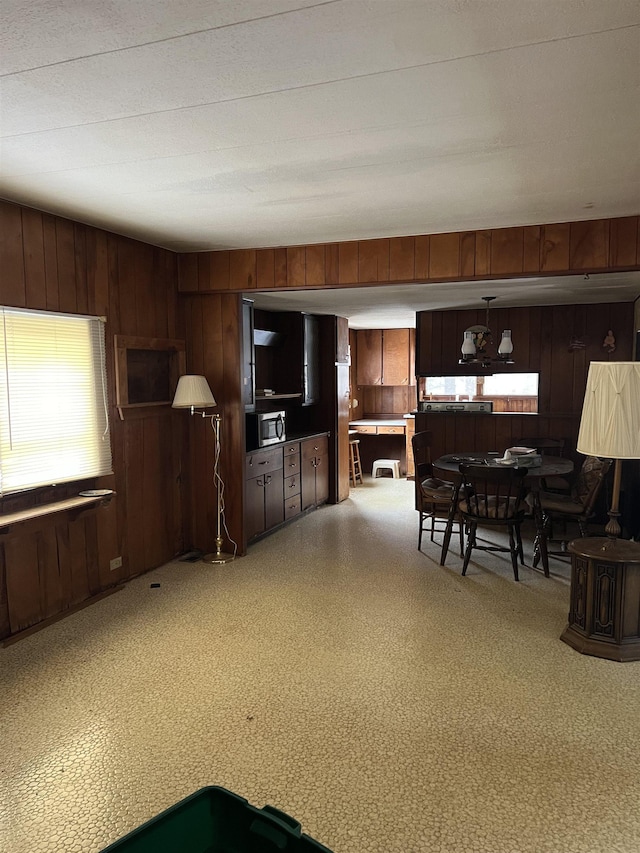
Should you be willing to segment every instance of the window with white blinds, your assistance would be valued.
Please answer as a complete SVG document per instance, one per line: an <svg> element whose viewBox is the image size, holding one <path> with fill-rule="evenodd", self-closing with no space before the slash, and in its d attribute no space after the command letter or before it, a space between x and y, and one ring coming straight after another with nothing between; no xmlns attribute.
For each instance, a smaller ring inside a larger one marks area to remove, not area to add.
<svg viewBox="0 0 640 853"><path fill-rule="evenodd" d="M106 387L104 321L100 318L0 307L0 495L36 487L66 482L111 473L111 454Z"/></svg>

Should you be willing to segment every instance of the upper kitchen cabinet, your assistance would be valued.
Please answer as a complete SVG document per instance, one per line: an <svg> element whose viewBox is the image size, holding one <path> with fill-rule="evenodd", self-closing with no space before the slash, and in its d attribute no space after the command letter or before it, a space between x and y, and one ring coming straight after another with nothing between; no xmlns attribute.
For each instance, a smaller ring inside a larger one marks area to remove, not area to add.
<svg viewBox="0 0 640 853"><path fill-rule="evenodd" d="M318 317L298 312L274 312L256 309L253 315L253 345L255 354L254 369L255 403L261 406L275 400L286 398L303 406L315 404L320 400L320 339ZM266 389L274 394L265 394Z"/></svg>
<svg viewBox="0 0 640 853"><path fill-rule="evenodd" d="M413 329L390 329L388 330L356 330L357 364L356 382L358 386L380 385L397 386L414 385L414 348L415 334Z"/></svg>

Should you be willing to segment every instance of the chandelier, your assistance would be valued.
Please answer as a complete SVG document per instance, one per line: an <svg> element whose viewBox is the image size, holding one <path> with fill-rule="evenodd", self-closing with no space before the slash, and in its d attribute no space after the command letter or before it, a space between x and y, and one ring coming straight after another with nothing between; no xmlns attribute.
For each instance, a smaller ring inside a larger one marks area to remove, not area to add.
<svg viewBox="0 0 640 853"><path fill-rule="evenodd" d="M489 322L490 303L497 297L491 296L481 297L486 304L486 320L485 325L473 325L464 331L461 350L462 356L459 360L460 365L476 365L486 368L494 364L514 364L512 356L513 346L510 329L503 330L496 357L489 356L487 352L487 346L493 343Z"/></svg>

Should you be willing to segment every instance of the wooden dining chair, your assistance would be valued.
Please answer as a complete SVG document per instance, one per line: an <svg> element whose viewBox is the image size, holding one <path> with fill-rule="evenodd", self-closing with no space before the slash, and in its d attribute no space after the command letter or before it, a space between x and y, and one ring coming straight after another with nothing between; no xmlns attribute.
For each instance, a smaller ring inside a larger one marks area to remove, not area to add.
<svg viewBox="0 0 640 853"><path fill-rule="evenodd" d="M462 479L458 508L467 528L467 538L462 575L466 574L472 551L479 550L510 553L515 581L519 581L518 568L518 558L523 564L523 552L520 528L525 515L524 498L525 494L524 479L527 473L527 468L505 467L501 468L461 463L460 468ZM507 527L509 539L509 547L491 543L478 544L477 527Z"/></svg>
<svg viewBox="0 0 640 853"><path fill-rule="evenodd" d="M419 512L419 525L418 550L421 550L423 531L428 530L430 534L430 541L435 542L436 523L441 522L446 526L457 491L456 486L451 482L440 479L434 476L433 467L431 461L431 446L432 434L429 430L413 434L412 439L412 446L415 469L416 499L416 508ZM464 544L462 523L457 513L453 522L458 526L460 542L460 554L462 557ZM437 532L445 532L443 527Z"/></svg>
<svg viewBox="0 0 640 853"><path fill-rule="evenodd" d="M566 547L569 540L557 540L562 543L560 549L550 550L548 546L553 541L553 524L560 522L576 522L581 537L587 536L588 530L587 525L589 520L595 513L596 502L613 461L592 457L586 457L569 494L562 494L543 490L538 493L542 515L542 528L535 537L533 566L537 567L541 558L541 537L544 537L547 554L551 556L570 558Z"/></svg>

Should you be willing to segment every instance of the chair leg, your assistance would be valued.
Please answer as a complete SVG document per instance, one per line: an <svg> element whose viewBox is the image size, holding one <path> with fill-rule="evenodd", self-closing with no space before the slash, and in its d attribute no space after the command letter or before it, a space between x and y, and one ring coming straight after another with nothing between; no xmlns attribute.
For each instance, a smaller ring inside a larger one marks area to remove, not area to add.
<svg viewBox="0 0 640 853"><path fill-rule="evenodd" d="M519 581L518 570L518 547L515 540L514 533L514 525L509 523L508 527L510 548L511 558L515 581Z"/></svg>
<svg viewBox="0 0 640 853"><path fill-rule="evenodd" d="M466 550L465 552L462 573L465 577L473 547L475 543L476 523L470 522L469 526Z"/></svg>
<svg viewBox="0 0 640 853"><path fill-rule="evenodd" d="M464 524L461 518L458 522L459 527L460 549L460 556L463 557L464 553Z"/></svg>
<svg viewBox="0 0 640 853"><path fill-rule="evenodd" d="M421 548L423 529L425 514L420 509L419 514L419 530L418 545L418 549L420 552Z"/></svg>

